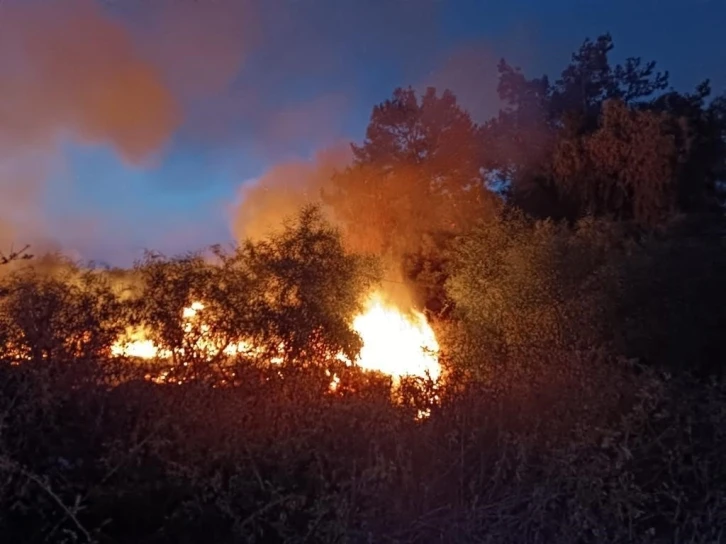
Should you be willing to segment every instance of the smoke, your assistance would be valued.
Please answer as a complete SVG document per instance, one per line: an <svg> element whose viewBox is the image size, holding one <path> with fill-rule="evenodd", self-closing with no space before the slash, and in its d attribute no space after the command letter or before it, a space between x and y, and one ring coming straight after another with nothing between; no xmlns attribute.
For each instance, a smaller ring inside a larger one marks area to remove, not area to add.
<svg viewBox="0 0 726 544"><path fill-rule="evenodd" d="M156 2L139 2L137 12L126 17L138 47L145 55L163 74L164 79L186 109L196 101L225 95L238 75L248 53L258 43L260 38L255 7L250 0L218 0L211 2L160 0Z"/></svg>
<svg viewBox="0 0 726 544"><path fill-rule="evenodd" d="M349 143L342 142L317 152L312 158L287 161L274 166L258 179L245 182L240 188L237 201L231 210L231 231L238 241L249 240L256 241L264 238L280 227L282 220L294 216L307 204L320 204L327 220L341 227L347 249L356 252L365 252L371 248L359 243L358 238L352 237L338 221L333 210L323 204L321 197L322 192L329 187L334 174L349 165L352 159L352 153ZM402 311L407 311L419 305L405 280L401 262L389 256L380 256L383 269L384 281L379 294L387 304L398 307ZM360 225L360 229L366 229L366 225Z"/></svg>
<svg viewBox="0 0 726 544"><path fill-rule="evenodd" d="M174 99L154 66L140 57L124 27L111 19L91 0L71 0L67 2L11 3L4 6L0 24L0 67L4 77L0 80L2 128L1 141L6 152L8 147L49 145L65 133L86 143L111 145L129 162L138 164L146 160L166 142L179 123L179 113Z"/></svg>
<svg viewBox="0 0 726 544"><path fill-rule="evenodd" d="M231 223L235 237L259 236L305 202L316 199L335 168L343 166L349 158L348 145L330 145L351 131L352 118L383 98L358 71L364 65L380 67L383 72L399 74L401 86L419 80L441 53L437 0L377 2L345 2L322 0L312 3L283 0L219 0L207 2L169 0L108 2L101 0L0 0L0 248L7 248L11 240L31 241L37 250L40 239L79 240L82 247L120 248L145 244L131 231L147 229L135 213L126 231L93 209L80 210L66 203L61 226L55 216L52 228L43 213L58 200L78 186L59 186L58 173L67 168L63 145L69 142L112 148L126 166L144 167L155 163L169 143L218 157L221 162L280 162L254 183L240 188ZM478 62L476 51L465 51L439 62L431 81L439 87L463 88L472 80L469 66ZM171 175L161 189L193 191L209 183L209 176L198 176L198 181ZM325 149L310 159L289 160L290 156L307 156L315 149ZM107 186L103 190L112 199L114 192L130 188ZM474 87L467 96L482 102ZM166 224L158 216L148 228ZM100 171L98 183L109 185Z"/></svg>
<svg viewBox="0 0 726 544"><path fill-rule="evenodd" d="M305 205L311 203L321 204L321 192L330 182L336 170L344 168L351 158L350 147L346 144L339 144L320 151L310 160L293 160L275 165L260 178L243 184L240 189L238 202L233 208L231 221L233 234L237 240L251 239L256 240L264 237L279 227L282 219L293 216Z"/></svg>
<svg viewBox="0 0 726 544"><path fill-rule="evenodd" d="M24 0L6 2L0 5L0 161L0 243L6 243L22 232L24 240L48 237L41 210L45 186L50 173L62 166L61 144L69 139L83 144L112 146L125 162L132 165L144 165L162 149L180 122L180 109L157 69L141 57L125 27L110 18L93 0L70 0L61 2Z"/></svg>
<svg viewBox="0 0 726 544"><path fill-rule="evenodd" d="M238 200L231 212L231 230L237 240L261 238L280 225L282 219L294 215L306 203L320 201L321 192L328 186L335 171L344 168L352 158L349 144L342 143L317 153L313 158L305 160L289 160L273 166L257 180L243 182L238 193ZM471 43L432 59L433 70L415 87L435 86L440 92L446 89L452 90L475 121L482 122L496 114L501 105L496 89L498 80L497 73L498 56L488 44ZM276 131L272 140L281 141L280 134L290 134L299 139L307 135L312 136L334 126L334 121L345 102L338 102L339 108L330 105L336 101L321 99L312 106L300 112L289 113L283 110L270 118L274 121L267 124L267 130ZM402 260L397 253L388 252L381 256L386 278L385 291L388 301L407 309L413 305L413 298L406 284ZM358 225L355 232L344 232L346 245L352 252L378 252L387 233L371 218L371 222ZM333 210L325 209L328 219L337 222ZM398 180L401 191L406 191L402 178ZM356 202L350 202L344 207L356 207ZM264 139L266 132L262 129L258 134Z"/></svg>
<svg viewBox="0 0 726 544"><path fill-rule="evenodd" d="M449 89L456 95L458 103L469 112L475 122L484 122L497 115L503 104L497 92L498 80L498 72L497 65L501 56L496 53L496 49L488 43L469 43L447 52L439 59L434 69L421 88L432 86L440 90Z"/></svg>

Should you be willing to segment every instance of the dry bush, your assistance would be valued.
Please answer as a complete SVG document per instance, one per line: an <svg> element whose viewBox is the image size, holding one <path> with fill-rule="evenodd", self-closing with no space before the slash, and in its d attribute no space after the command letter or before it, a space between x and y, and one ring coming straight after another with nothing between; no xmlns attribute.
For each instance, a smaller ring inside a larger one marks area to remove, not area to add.
<svg viewBox="0 0 726 544"><path fill-rule="evenodd" d="M366 543L371 542L714 542L725 537L726 475L721 461L726 454L726 391L722 383L698 381L686 375L669 375L618 357L609 319L623 308L607 298L635 264L653 271L615 232L593 222L572 233L551 224L536 225L511 220L461 242L459 271L450 284L461 310L460 319L441 327L446 382L409 378L392 394L391 379L331 361L326 354L352 345L350 331L340 329L347 313L355 311L356 293L368 286L368 261L337 252L336 233L313 221L295 223L262 246L247 246L232 255L218 253L215 266L196 258L150 258L136 266L134 293L120 299L103 274L81 272L57 276L29 272L7 278L2 305L3 330L36 357L19 365L7 348L0 363L0 537L7 542L189 543L204 542ZM207 304L210 330L222 346L248 333L271 343L292 338L296 347L282 366L244 357L224 356L223 372L206 363L210 354L180 335L183 308L199 297ZM136 322L149 326L178 357L168 365L192 361L175 385L159 385L143 379L149 368L134 361L108 356L113 334ZM73 349L66 347L77 330L86 333ZM331 370L340 377L336 390L330 390Z"/></svg>
<svg viewBox="0 0 726 544"><path fill-rule="evenodd" d="M359 310L363 297L375 282L378 272L375 260L346 252L339 232L324 221L318 207L307 207L296 217L284 224L282 229L257 242L248 241L231 253L215 250L215 263L195 255L171 259L151 254L135 268L142 285L132 303L136 324L150 331L155 344L172 355L171 365L178 379L189 380L213 373L232 379L228 366L278 358L286 366L309 360L335 365L335 355L343 351L350 357L360 349L360 338L349 328L349 318ZM230 357L227 349L244 342L255 345L255 353ZM205 306L198 318L184 319L184 309L199 301Z"/></svg>
<svg viewBox="0 0 726 544"><path fill-rule="evenodd" d="M1 328L0 359L8 362L23 360L28 364L45 364L60 372L71 371L108 355L108 348L124 329L127 316L124 305L118 298L107 279L95 271L81 269L67 262L64 267L50 274L41 269L30 267L13 272L2 279L3 295L0 299L0 324Z"/></svg>
<svg viewBox="0 0 726 544"><path fill-rule="evenodd" d="M452 274L447 283L447 290L457 309L465 333L466 354L460 359L481 363L488 359L494 364L526 360L530 352L534 353L589 348L606 345L611 337L620 280L619 269L625 251L616 225L600 221L583 221L574 232L566 226L548 221L534 222L515 212L511 216L483 224L458 241L451 266ZM460 345L451 351L454 355L464 347Z"/></svg>

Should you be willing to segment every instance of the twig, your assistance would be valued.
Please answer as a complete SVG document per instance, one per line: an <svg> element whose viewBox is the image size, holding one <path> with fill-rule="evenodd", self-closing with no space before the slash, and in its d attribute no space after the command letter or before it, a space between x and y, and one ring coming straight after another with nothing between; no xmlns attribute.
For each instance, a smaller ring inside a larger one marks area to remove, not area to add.
<svg viewBox="0 0 726 544"><path fill-rule="evenodd" d="M89 532L81 523L76 516L74 511L67 507L60 497L51 489L49 485L38 476L26 470L21 466L9 459L5 459L0 461L1 462L8 467L14 468L30 480L34 482L50 496L64 512L68 518L70 518L76 526L83 534L88 542L91 543L94 541Z"/></svg>
<svg viewBox="0 0 726 544"><path fill-rule="evenodd" d="M0 252L0 265L4 265L16 260L20 259L24 260L31 259L32 255L27 254L26 252L31 246L27 245L17 251L14 251L11 246L10 252L7 256L2 252Z"/></svg>
<svg viewBox="0 0 726 544"><path fill-rule="evenodd" d="M277 499L270 502L249 515L238 525L239 530L244 527L251 522L257 517L264 514L268 511L277 506L284 503L289 500L296 498L300 496L293 494L282 496Z"/></svg>

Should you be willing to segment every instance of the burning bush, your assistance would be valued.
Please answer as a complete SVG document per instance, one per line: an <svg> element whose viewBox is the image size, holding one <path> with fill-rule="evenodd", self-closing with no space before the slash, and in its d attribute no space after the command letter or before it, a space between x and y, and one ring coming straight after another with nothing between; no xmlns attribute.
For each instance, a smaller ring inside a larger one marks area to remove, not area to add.
<svg viewBox="0 0 726 544"><path fill-rule="evenodd" d="M67 262L65 268L60 272L48 274L33 268L26 268L12 273L2 280L4 295L0 300L0 318L4 335L2 346L2 359L8 361L27 360L34 363L44 361L54 364L85 362L106 356L110 345L123 331L126 315L124 305L113 291L109 282L101 275L93 271L82 270Z"/></svg>
<svg viewBox="0 0 726 544"><path fill-rule="evenodd" d="M389 304L375 283L377 269L371 259L345 252L338 234L310 207L269 238L226 252L171 258L150 254L127 273L85 270L67 263L52 273L26 267L3 278L2 314L4 339L0 381L0 535L16 542L31 535L57 542L365 542L387 540L398 542L599 542L664 541L674 536L701 542L715 541L724 523L726 476L718 461L726 454L723 431L726 397L722 383L702 384L684 376L671 377L617 356L611 326L621 307L611 297L623 287L624 270L646 271L648 263L605 223L583 223L577 230L515 218L488 223L459 241L448 288L457 310L435 329L448 333L437 339L423 314L403 312ZM436 349L433 355L414 351L422 343Z"/></svg>

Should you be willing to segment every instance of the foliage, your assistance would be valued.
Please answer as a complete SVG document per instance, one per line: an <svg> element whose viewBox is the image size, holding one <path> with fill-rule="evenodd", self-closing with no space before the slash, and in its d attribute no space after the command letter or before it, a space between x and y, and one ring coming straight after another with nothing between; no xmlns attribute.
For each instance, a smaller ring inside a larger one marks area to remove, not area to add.
<svg viewBox="0 0 726 544"><path fill-rule="evenodd" d="M609 542L714 541L723 536L726 475L723 470L726 393L720 384L707 385L616 364L591 354L563 359L560 355L513 379L509 372L484 382L459 378L439 391L440 399L425 422L416 422L408 411L390 403L386 386L360 374L346 393L320 394L315 374L301 370L292 382L274 379L275 369L262 370L257 379L218 389L189 384L169 387L131 380L115 387L45 388L43 373L2 365L0 491L0 534L9 541L96 542L360 542L381 541L404 542ZM39 406L38 391L45 390L45 404Z"/></svg>
<svg viewBox="0 0 726 544"><path fill-rule="evenodd" d="M438 94L434 88L429 88L419 97L412 88L397 88L393 97L374 107L363 145L353 145L354 163L333 178L331 190L323 195L344 227L349 246L358 251L368 251L383 255L393 272L419 282L423 301L440 298L437 285L421 275L441 269L443 262L440 251L446 247L442 242L452 234L463 232L469 222L494 213L498 207L498 199L487 187L487 182L481 171L482 159L477 126L459 105L454 95L448 91ZM434 257L431 250L432 244L436 249Z"/></svg>
<svg viewBox="0 0 726 544"><path fill-rule="evenodd" d="M3 288L5 295L0 301L0 318L3 340L1 357L7 360L21 354L36 365L44 361L52 361L57 364L86 362L103 355L110 344L123 330L123 307L105 278L92 271L80 270L69 264L67 269L60 273L49 275L31 268L13 272L5 278Z"/></svg>
<svg viewBox="0 0 726 544"><path fill-rule="evenodd" d="M448 378L441 384L406 379L395 401L387 378L338 365L339 386L332 392L326 354L346 345L352 335L336 328L370 282L370 260L344 252L340 236L308 208L275 235L227 254L217 250L212 263L195 256L171 259L150 255L126 279L134 289L122 297L121 275L68 267L50 272L29 268L4 277L3 323L38 359L27 365L6 349L0 368L0 536L9 541L100 542L462 542L713 542L723 537L726 479L721 460L726 452L726 391L720 381L698 381L684 372L672 376L616 356L621 345L652 358L669 354L651 350L672 335L677 310L666 312L644 282L650 279L657 293L676 289L687 277L704 284L704 293L718 285L693 276L697 255L688 241L691 228L701 233L704 227L681 224L660 235L635 240L625 224L588 219L573 229L550 221L536 222L514 210L481 224L455 242L448 288L457 310L440 329ZM203 298L211 330L225 343L239 339L241 329L273 343L284 336L299 345L289 365L262 364L244 357L224 357L225 371L193 362L206 354L176 333L183 324L182 308ZM157 385L143 378L150 369L130 360L109 357L108 346L119 329L119 325L146 324L177 354L178 385ZM88 339L83 351L68 352L66 333L82 329ZM677 324L681 335L704 325L687 313L694 327ZM716 247L699 243L695 250L717 256ZM48 372L62 362L74 372ZM697 306L693 290L681 295ZM324 336L313 334L313 323L325 329ZM43 322L46 335L32 336ZM414 417L424 408L427 419Z"/></svg>
<svg viewBox="0 0 726 544"><path fill-rule="evenodd" d="M287 356L293 360L301 356L322 358L334 356L342 350L352 359L360 348L360 339L349 329L348 319L360 311L363 298L378 279L379 273L375 259L347 253L339 232L324 221L318 207L303 208L296 222L288 222L282 231L257 244L247 243L243 251L251 276L260 282L259 290L262 307L255 308L258 315L264 316L268 327L272 327L275 342L284 344L288 351ZM311 346L315 346L314 354L308 351Z"/></svg>
<svg viewBox="0 0 726 544"><path fill-rule="evenodd" d="M607 345L616 309L619 281L618 265L623 254L617 225L590 220L584 221L572 231L566 225L545 221L538 222L527 219L519 212L482 225L457 242L447 289L461 319L470 332L467 337L476 343L479 356L505 363L509 358L520 359L527 354L586 348Z"/></svg>
<svg viewBox="0 0 726 544"><path fill-rule="evenodd" d="M679 155L688 153L678 148L677 141L682 136L666 115L650 111L630 110L624 102L609 101L604 104L599 128L589 136L559 141L554 153L553 172L561 185L579 209L598 216L609 215L622 219L636 219L645 225L658 225L671 216L678 207L678 186Z"/></svg>
<svg viewBox="0 0 726 544"><path fill-rule="evenodd" d="M276 357L290 363L314 356L321 360L345 351L352 359L360 347L360 340L349 327L348 318L355 313L376 277L376 262L370 258L349 254L344 250L340 234L324 221L318 207L309 207L304 209L279 232L257 242L248 241L229 254L215 247L213 263L198 254L171 259L151 254L136 266L136 273L142 284L132 303L137 325L152 331L152 340L162 349L172 353L172 368L176 378L187 380L215 369L223 374L230 358L259 359L266 361ZM229 351L242 343L255 345L256 351L249 353ZM198 316L185 316L185 308L190 309L193 303L203 304ZM279 352L282 344L286 352ZM177 364L183 359L186 365Z"/></svg>
<svg viewBox="0 0 726 544"><path fill-rule="evenodd" d="M720 222L703 225L684 219L674 222L663 232L635 237L633 225L592 218L581 221L573 228L547 220L537 222L518 213L481 225L457 241L446 291L456 309L457 323L451 327L452 340L449 355L460 361L476 361L476 373L540 358L540 354L597 348L617 356L631 357L673 370L709 375L723 373L724 350L717 325L725 319L723 278L726 255Z"/></svg>
<svg viewBox="0 0 726 544"><path fill-rule="evenodd" d="M725 355L720 324L724 322L726 293L723 279L726 268L726 249L723 238L723 226L719 223L708 225L693 225L694 221L681 218L663 234L650 236L641 242L639 253L628 261L624 274L627 279L619 303L619 317L616 323L621 332L620 351L675 371L688 371L703 375L723 375Z"/></svg>
<svg viewBox="0 0 726 544"><path fill-rule="evenodd" d="M390 252L397 256L416 249L423 234L440 230L458 230L470 218L494 210L494 200L487 190L481 172L481 153L478 146L477 127L468 114L458 104L454 95L448 90L438 96L435 89L429 87L420 99L412 88L394 90L393 97L374 108L364 142L361 146L353 145L354 164L334 179L334 190L327 198L347 227L355 247L386 254ZM364 222L370 226L363 233L354 227Z"/></svg>
<svg viewBox="0 0 726 544"><path fill-rule="evenodd" d="M725 124L722 98L706 103L711 90L707 81L699 85L695 93L662 92L667 86L669 74L655 72L655 62L642 63L640 58L628 58L623 65L611 65L608 55L615 45L607 33L594 41L586 40L554 84L546 76L528 80L521 71L502 61L500 65L499 94L508 106L482 129L482 133L489 155L487 168L501 173L508 183L511 200L535 216L575 219L591 214L633 219L647 226L663 224L677 212L714 211L718 180L723 173Z"/></svg>

